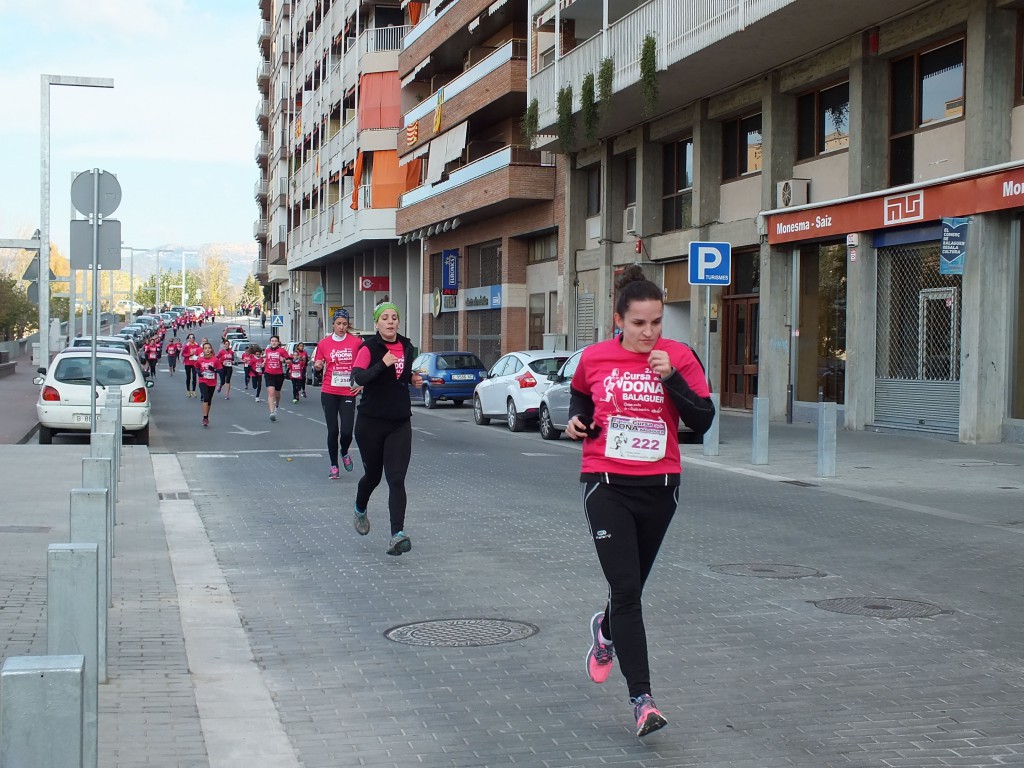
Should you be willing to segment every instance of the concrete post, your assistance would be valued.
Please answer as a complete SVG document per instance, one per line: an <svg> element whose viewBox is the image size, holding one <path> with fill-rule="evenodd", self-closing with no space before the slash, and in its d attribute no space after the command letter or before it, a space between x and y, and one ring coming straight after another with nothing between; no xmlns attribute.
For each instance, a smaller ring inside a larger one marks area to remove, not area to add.
<svg viewBox="0 0 1024 768"><path fill-rule="evenodd" d="M83 764L83 724L85 657L81 655L53 655L49 656L27 656L7 658L0 669L0 765L18 768L33 766L46 766L50 768L80 768Z"/></svg>
<svg viewBox="0 0 1024 768"><path fill-rule="evenodd" d="M887 187L888 175L888 121L879 118L877 105L888 104L888 58L870 52L868 32L852 39L849 75L850 101L849 119L850 137L848 153L848 193L853 195L875 191Z"/></svg>
<svg viewBox="0 0 1024 768"><path fill-rule="evenodd" d="M92 458L82 458L82 488L99 488L109 491L106 497L107 505L105 519L107 532L106 541L108 546L106 560L108 591L108 597L110 593L112 561L114 554L114 534L113 517L116 504L112 488L112 463L110 459ZM109 604L112 608L113 603L111 598ZM78 540L82 539L72 536Z"/></svg>
<svg viewBox="0 0 1024 768"><path fill-rule="evenodd" d="M692 221L699 234L699 239L709 239L706 235L710 223L718 220L721 212L722 158L721 123L708 119L708 99L699 102L697 116L693 128L694 153L692 198ZM717 388L722 389L726 383L721 364L721 332L710 333L707 324L707 293L711 302L719 302L722 288L714 287L709 292L699 287L692 287L691 291L690 332L705 365L709 381ZM654 178L661 178L661 168L655 170Z"/></svg>
<svg viewBox="0 0 1024 768"><path fill-rule="evenodd" d="M1015 67L1006 65L1016 59L1017 10L1008 7L995 8L995 2L971 2L967 18L965 85L965 101L969 107L965 114L965 144L964 151L965 169L970 170L1011 161L1012 116L1015 100Z"/></svg>
<svg viewBox="0 0 1024 768"><path fill-rule="evenodd" d="M837 411L836 402L821 402L819 406L818 429L818 445L817 466L818 476L824 478L835 477L836 470Z"/></svg>
<svg viewBox="0 0 1024 768"><path fill-rule="evenodd" d="M752 455L751 464L756 465L767 465L769 454L768 442L769 432L769 398L755 397L753 404L753 426Z"/></svg>
<svg viewBox="0 0 1024 768"><path fill-rule="evenodd" d="M703 437L703 455L708 456L719 456L719 450L720 403L720 393L711 393L711 397L715 410L715 416L711 426Z"/></svg>
<svg viewBox="0 0 1024 768"><path fill-rule="evenodd" d="M111 578L108 515L110 493L104 487L73 488L70 495L70 537L72 541L97 543L97 608L96 615L97 637L97 680L100 685L107 682L108 609L112 604L110 597L112 583ZM90 459L83 459L83 476L86 472L85 463ZM93 462L110 462L106 459L92 459Z"/></svg>
<svg viewBox="0 0 1024 768"><path fill-rule="evenodd" d="M98 654L97 604L98 586L98 545L94 543L49 544L47 555L47 654L52 655L83 655L85 660L83 680L83 768L97 768L98 752L98 689L97 676Z"/></svg>
<svg viewBox="0 0 1024 768"><path fill-rule="evenodd" d="M846 430L862 430L874 420L874 392L876 377L877 329L877 252L872 246L871 233L857 233L858 246L847 249L847 323L846 348L847 352L844 414Z"/></svg>
<svg viewBox="0 0 1024 768"><path fill-rule="evenodd" d="M113 488L117 487L119 480L118 446L120 434L108 429L104 431L92 433L90 443L90 456L94 458L105 458L111 460L111 468L113 473L112 480ZM116 503L115 505L111 525L116 527Z"/></svg>

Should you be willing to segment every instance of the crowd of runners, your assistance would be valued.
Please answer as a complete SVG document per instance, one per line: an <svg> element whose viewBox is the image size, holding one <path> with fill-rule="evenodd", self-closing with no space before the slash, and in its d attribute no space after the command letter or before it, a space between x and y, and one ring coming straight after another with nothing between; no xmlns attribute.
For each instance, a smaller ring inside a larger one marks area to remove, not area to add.
<svg viewBox="0 0 1024 768"><path fill-rule="evenodd" d="M586 671L593 683L605 683L617 657L640 738L668 724L653 700L641 595L679 502L681 460L676 433L680 420L700 435L710 427L715 414L703 366L689 345L662 338L663 293L635 264L625 270L618 285L614 317L618 334L584 349L571 383L570 417L565 434L583 443L580 480L584 514L608 588L603 607L587 623ZM398 556L412 551L412 539L405 530L407 499L405 483L412 452L412 414L408 387L423 384L411 367L415 351L410 339L400 334L400 307L386 299L373 310L375 333L364 338L350 332L350 316L344 308L333 313L331 333L317 343L312 360L301 343L290 353L273 334L265 347L250 343L240 357L243 388L259 403L265 399L269 420L275 423L286 378L290 380L293 405L305 398L309 365L321 379L320 399L326 425L330 481L355 468L350 452L354 440L364 469L354 498L353 525L359 536L370 534L369 502L383 479L387 483L390 533L386 554ZM166 354L169 374L175 377L179 359L184 369L186 398L200 398L203 428L210 425L210 412L216 393L230 399L235 356L230 340L225 338L219 351L208 337L199 339L187 323L172 328L173 336L163 349L163 332L139 352L149 376L156 376L157 362ZM205 318L192 319L200 329Z"/></svg>

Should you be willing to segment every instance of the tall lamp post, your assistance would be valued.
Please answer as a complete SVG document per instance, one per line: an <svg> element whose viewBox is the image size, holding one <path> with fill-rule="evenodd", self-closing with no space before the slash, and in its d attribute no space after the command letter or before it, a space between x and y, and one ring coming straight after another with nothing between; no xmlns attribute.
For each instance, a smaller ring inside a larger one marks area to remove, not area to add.
<svg viewBox="0 0 1024 768"><path fill-rule="evenodd" d="M49 357L50 294L48 278L50 265L50 85L103 88L114 88L113 78L102 78L53 75L42 74L41 79L40 199L40 220L39 283L40 289L39 312L39 344L40 364L48 368L50 362Z"/></svg>
<svg viewBox="0 0 1024 768"><path fill-rule="evenodd" d="M129 296L128 298L130 305L135 303L134 294L134 256L135 252L145 253L149 253L154 250L150 248L139 248L128 246L121 245L121 251L127 250L131 252L130 257L131 261L130 266L130 283Z"/></svg>
<svg viewBox="0 0 1024 768"><path fill-rule="evenodd" d="M165 253L174 253L174 251L169 249L159 249L156 251L157 257L157 267L155 287L155 308L158 314L161 310L161 284L160 254Z"/></svg>

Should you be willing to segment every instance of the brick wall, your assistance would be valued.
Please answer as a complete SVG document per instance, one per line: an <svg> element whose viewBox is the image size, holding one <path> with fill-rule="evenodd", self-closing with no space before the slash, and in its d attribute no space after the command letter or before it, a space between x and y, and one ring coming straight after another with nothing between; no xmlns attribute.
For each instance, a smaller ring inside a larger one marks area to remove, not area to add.
<svg viewBox="0 0 1024 768"><path fill-rule="evenodd" d="M404 78L425 58L443 45L456 33L467 27L470 22L487 10L494 0L461 0L452 8L426 32L400 53L398 61L399 76ZM422 23L428 18L424 16Z"/></svg>

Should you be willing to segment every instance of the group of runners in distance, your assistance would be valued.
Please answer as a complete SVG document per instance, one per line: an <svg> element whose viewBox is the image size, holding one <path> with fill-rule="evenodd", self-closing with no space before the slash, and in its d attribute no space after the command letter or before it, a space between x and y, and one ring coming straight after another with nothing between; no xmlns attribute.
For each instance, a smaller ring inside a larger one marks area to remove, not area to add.
<svg viewBox="0 0 1024 768"><path fill-rule="evenodd" d="M570 385L570 413L565 435L582 443L580 480L584 513L607 586L605 605L587 623L586 673L595 684L607 681L617 658L626 683L638 738L663 728L668 722L654 702L641 596L679 502L681 462L677 431L680 420L699 435L711 427L715 412L703 366L690 346L662 337L663 290L645 277L638 264L625 268L617 287L614 321L619 332L614 338L589 345L582 353ZM405 481L413 449L409 386L420 387L423 381L411 368L414 350L410 339L399 333L399 306L385 298L373 311L375 334L364 339L350 332L348 311L339 308L333 315L331 333L318 342L312 362L300 343L290 355L273 335L265 349L251 344L242 356L246 389L251 383L258 403L265 383L269 419L275 422L284 379L291 378L293 404L306 396L305 383L308 363L322 376L321 405L325 416L331 481L354 469L350 449L355 440L363 468L354 499L353 526L360 536L370 533L369 501L382 480L387 481L390 536L386 552L396 556L412 551L412 540L405 530L407 499ZM207 338L199 344L190 332L182 345L175 337L167 346L168 364L173 375L179 356L186 367L186 396L194 398L198 383L205 427L215 391L223 390L229 399L234 358L229 341L217 352Z"/></svg>

